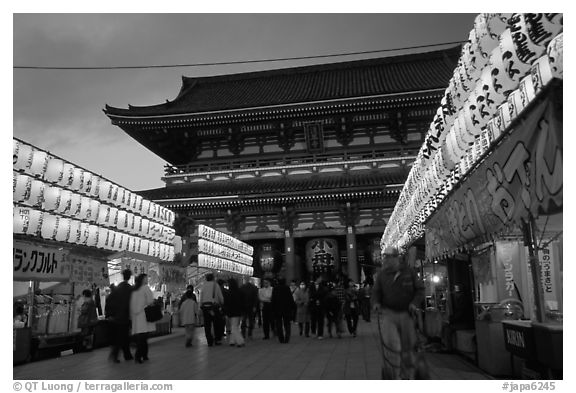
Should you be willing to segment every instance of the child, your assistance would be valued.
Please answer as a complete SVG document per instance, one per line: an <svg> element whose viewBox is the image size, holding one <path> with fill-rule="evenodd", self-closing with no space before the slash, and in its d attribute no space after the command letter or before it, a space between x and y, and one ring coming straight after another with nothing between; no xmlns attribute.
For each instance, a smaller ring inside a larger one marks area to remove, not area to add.
<svg viewBox="0 0 576 393"><path fill-rule="evenodd" d="M194 294L192 290L187 290L184 296L185 298L181 305L179 310L181 322L185 329L185 339L186 337L185 346L191 348L194 336L194 332L198 315L198 307L197 302L193 299L195 298Z"/></svg>

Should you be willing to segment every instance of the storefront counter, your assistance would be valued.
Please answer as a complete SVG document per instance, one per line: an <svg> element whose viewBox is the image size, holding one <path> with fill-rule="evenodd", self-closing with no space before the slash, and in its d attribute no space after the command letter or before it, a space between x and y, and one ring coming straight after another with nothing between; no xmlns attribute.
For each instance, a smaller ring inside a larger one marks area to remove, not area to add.
<svg viewBox="0 0 576 393"><path fill-rule="evenodd" d="M427 338L441 338L442 336L443 317L443 313L437 309L433 308L429 308L425 310L424 323L424 332Z"/></svg>
<svg viewBox="0 0 576 393"><path fill-rule="evenodd" d="M503 350L505 347L504 332L501 321L480 320L475 321L477 343L478 363L478 367L490 374L494 376L508 376L512 375L512 367L511 354Z"/></svg>
<svg viewBox="0 0 576 393"><path fill-rule="evenodd" d="M537 356L538 360L549 368L557 370L563 370L563 325L554 323L541 323L533 322L532 324Z"/></svg>

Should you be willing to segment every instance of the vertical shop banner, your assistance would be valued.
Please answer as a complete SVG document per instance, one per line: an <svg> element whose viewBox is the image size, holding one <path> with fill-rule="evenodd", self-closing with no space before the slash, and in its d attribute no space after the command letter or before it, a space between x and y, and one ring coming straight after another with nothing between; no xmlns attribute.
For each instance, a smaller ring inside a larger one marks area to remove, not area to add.
<svg viewBox="0 0 576 393"><path fill-rule="evenodd" d="M523 248L518 242L496 242L496 268L498 300L501 302L506 300L515 299L522 301L522 281L520 265L522 261Z"/></svg>
<svg viewBox="0 0 576 393"><path fill-rule="evenodd" d="M100 287L109 286L109 281L107 260L104 260L71 254L69 253L68 258L69 262L70 260L71 272L70 282L79 283L86 283L95 284Z"/></svg>
<svg viewBox="0 0 576 393"><path fill-rule="evenodd" d="M460 247L473 245L511 226L519 224L522 219L541 214L553 214L562 211L563 201L563 158L562 115L552 97L534 106L501 143L446 200L426 224L426 255L429 260L454 252Z"/></svg>
<svg viewBox="0 0 576 393"><path fill-rule="evenodd" d="M542 286L545 305L547 310L555 311L559 310L559 298L556 275L555 271L557 270L557 261L556 248L552 242L546 247L539 250L539 256L541 271Z"/></svg>
<svg viewBox="0 0 576 393"><path fill-rule="evenodd" d="M42 247L42 246L14 241L13 244L13 280L18 281L34 281L57 282L68 282L70 278L71 272L70 264L64 251L53 248Z"/></svg>
<svg viewBox="0 0 576 393"><path fill-rule="evenodd" d="M150 262L144 261L140 261L127 258L121 258L121 270L128 269L132 270L132 276L136 276L140 274L148 274Z"/></svg>

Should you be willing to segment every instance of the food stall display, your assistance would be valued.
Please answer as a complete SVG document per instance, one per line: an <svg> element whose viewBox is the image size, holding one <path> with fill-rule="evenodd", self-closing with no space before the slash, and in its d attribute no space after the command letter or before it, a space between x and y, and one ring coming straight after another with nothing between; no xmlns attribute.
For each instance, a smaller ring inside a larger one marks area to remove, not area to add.
<svg viewBox="0 0 576 393"><path fill-rule="evenodd" d="M563 152L562 136L563 118L563 14L481 14L476 17L468 42L463 47L460 60L424 141L381 240L382 249L394 245L404 251L425 234L426 258L430 261L464 256L474 270L475 299L477 305L476 336L479 366L495 375L517 374L515 359L522 358L526 367L536 369L541 377L562 376L562 219L563 182L562 176ZM512 355L498 357L504 346Z"/></svg>
<svg viewBox="0 0 576 393"><path fill-rule="evenodd" d="M14 292L15 302L27 312L26 324L15 323L15 329L29 329L32 343L28 352L15 344L15 361L25 361L43 351L50 355L57 355L65 348L78 349L77 304L83 289L91 289L95 297L100 318L104 318L100 292L109 286L108 263L111 256L125 253L142 258L168 263L174 259L174 245L173 212L99 176L18 139L13 137L13 238ZM15 332L15 343L24 341L16 339L23 331Z"/></svg>

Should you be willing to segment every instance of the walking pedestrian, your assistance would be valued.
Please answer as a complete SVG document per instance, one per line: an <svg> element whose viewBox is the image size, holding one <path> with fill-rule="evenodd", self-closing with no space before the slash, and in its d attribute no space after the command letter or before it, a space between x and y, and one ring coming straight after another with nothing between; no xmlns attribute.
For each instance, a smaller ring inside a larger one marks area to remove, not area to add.
<svg viewBox="0 0 576 393"><path fill-rule="evenodd" d="M333 337L332 330L332 326L335 326L335 330L338 338L341 338L340 328L338 326L338 320L340 312L341 306L340 300L338 298L336 292L336 286L331 282L328 286L328 293L324 300L324 306L326 315L327 323L327 328L329 337L332 338Z"/></svg>
<svg viewBox="0 0 576 393"><path fill-rule="evenodd" d="M242 295L243 301L242 319L241 328L242 336L246 339L252 339L253 332L255 325L255 320L258 309L258 289L249 278L244 278L244 284L239 288Z"/></svg>
<svg viewBox="0 0 576 393"><path fill-rule="evenodd" d="M311 318L311 329L313 334L316 334L317 339L323 339L324 327L325 306L324 302L327 294L327 289L325 284L320 277L310 286L310 302L309 302Z"/></svg>
<svg viewBox="0 0 576 393"><path fill-rule="evenodd" d="M185 329L185 347L189 347L193 346L196 323L199 311L198 307L193 290L189 289L185 293L183 297L184 301L180 305L179 310L180 320Z"/></svg>
<svg viewBox="0 0 576 393"><path fill-rule="evenodd" d="M295 302L295 293L298 289L299 288L297 284L296 280L291 280L289 287L294 300ZM291 317L291 321L296 321L296 308L295 306Z"/></svg>
<svg viewBox="0 0 576 393"><path fill-rule="evenodd" d="M344 313L347 325L348 331L353 337L357 337L357 327L359 316L359 302L358 291L355 286L354 282L352 280L348 280L348 282L345 294Z"/></svg>
<svg viewBox="0 0 576 393"><path fill-rule="evenodd" d="M299 287L295 294L295 302L297 307L296 316L296 321L299 327L299 335L301 336L305 333L305 337L309 337L310 329L310 323L309 302L310 300L309 291L305 283L306 282L301 282Z"/></svg>
<svg viewBox="0 0 576 393"><path fill-rule="evenodd" d="M243 347L245 343L240 330L241 317L242 315L244 301L237 282L233 277L228 280L228 289L224 294L224 309L229 321L230 327L229 344L232 346Z"/></svg>
<svg viewBox="0 0 576 393"><path fill-rule="evenodd" d="M261 305L262 319L263 332L264 336L264 340L268 340L270 337L270 331L273 320L271 301L273 288L269 279L263 279L262 283L263 287L259 289L258 294L259 300Z"/></svg>
<svg viewBox="0 0 576 393"><path fill-rule="evenodd" d="M383 327L387 333L386 337L388 341L387 346L394 348L401 348L400 359L400 368L398 378L403 379L414 379L416 375L416 352L417 336L410 313L416 310L418 305L423 301L424 293L424 286L421 280L417 278L415 272L406 265L404 259L400 257L397 248L389 247L384 250L383 257L383 268L376 278L373 290L374 310L379 314Z"/></svg>
<svg viewBox="0 0 576 393"><path fill-rule="evenodd" d="M136 351L134 357L136 363L142 363L149 360L148 353L148 333L156 331L156 324L146 320L145 307L154 303L154 298L151 289L147 286L148 280L146 274L140 274L135 279L135 283L130 300L130 312L132 324L132 333L136 338Z"/></svg>
<svg viewBox="0 0 576 393"><path fill-rule="evenodd" d="M295 308L294 298L293 297L290 288L287 286L284 278L279 278L276 286L272 289L271 304L275 320L276 330L276 334L278 337L280 343L289 343L291 334L291 324L293 312Z"/></svg>
<svg viewBox="0 0 576 393"><path fill-rule="evenodd" d="M360 300L361 310L362 316L364 321L369 322L371 321L370 308L371 310L371 295L372 289L370 284L367 279L363 282L363 286L360 291Z"/></svg>
<svg viewBox="0 0 576 393"><path fill-rule="evenodd" d="M95 302L92 296L92 290L86 289L82 291L83 301L80 310L80 314L78 317L78 327L81 328L82 344L82 348L89 351L93 349L94 332L96 324L98 321L97 310Z"/></svg>
<svg viewBox="0 0 576 393"><path fill-rule="evenodd" d="M133 287L128 283L132 274L131 270L127 269L122 271L123 282L114 287L111 286L111 292L106 300L105 309L105 314L108 324L111 346L109 358L112 362L116 363L120 362L118 358L120 349L123 353L124 359L128 361L133 359L130 349L130 300Z"/></svg>
<svg viewBox="0 0 576 393"><path fill-rule="evenodd" d="M219 323L221 318L220 313L224 301L222 292L219 285L214 280L214 273L207 273L205 277L206 281L202 284L200 292L199 301L203 316L205 336L207 341L208 346L221 345L222 336Z"/></svg>

